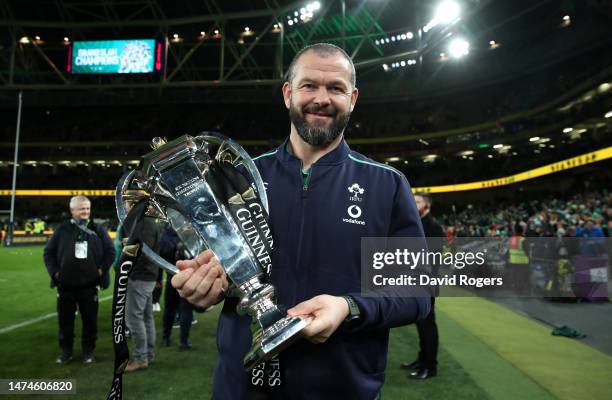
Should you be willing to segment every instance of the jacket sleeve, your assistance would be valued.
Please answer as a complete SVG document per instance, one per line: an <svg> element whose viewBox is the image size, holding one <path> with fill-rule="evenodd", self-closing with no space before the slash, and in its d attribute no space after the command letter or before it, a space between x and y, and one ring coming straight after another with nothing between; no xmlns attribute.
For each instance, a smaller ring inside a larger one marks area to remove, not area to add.
<svg viewBox="0 0 612 400"><path fill-rule="evenodd" d="M114 245L107 231L104 227L100 225L98 229L99 229L98 234L102 242L103 253L100 268L104 271L108 271L114 260L115 256L115 250Z"/></svg>
<svg viewBox="0 0 612 400"><path fill-rule="evenodd" d="M420 297L412 297L408 294L402 296L401 289L389 289L385 288L365 296L363 293L350 293L349 295L354 298L359 307L361 315L361 322L348 330L355 331L366 329L385 329L405 325L423 319L429 314L431 307L431 295ZM423 243L419 243L426 248L423 230L413 194L406 177L400 176L393 202L393 208L391 213L388 237L410 237Z"/></svg>
<svg viewBox="0 0 612 400"><path fill-rule="evenodd" d="M60 226L54 232L52 236L47 243L44 249L43 258L44 258L44 262L51 279L51 287L56 286L58 282L55 280L54 275L56 272L60 272L60 267L57 261L57 255L59 243L59 238Z"/></svg>

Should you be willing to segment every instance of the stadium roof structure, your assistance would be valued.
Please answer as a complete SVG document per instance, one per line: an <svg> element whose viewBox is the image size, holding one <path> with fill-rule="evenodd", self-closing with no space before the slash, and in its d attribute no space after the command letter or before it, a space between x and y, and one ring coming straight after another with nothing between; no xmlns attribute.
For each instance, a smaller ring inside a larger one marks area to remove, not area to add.
<svg viewBox="0 0 612 400"><path fill-rule="evenodd" d="M450 23L424 32L424 28L431 19L437 2L418 0L345 0L299 1L267 0L259 1L177 0L170 2L155 0L105 1L71 0L20 1L8 0L0 2L0 91L28 90L37 92L54 90L89 91L135 89L145 98L153 91L162 92L175 91L188 98L199 88L228 88L230 94L214 100L231 102L245 97L244 93L269 93L269 86L277 87L282 81L284 71L294 54L306 45L322 41L336 44L344 48L357 65L359 82L369 86L365 97L374 101L422 95L464 84L481 84L521 73L529 69L577 56L583 52L609 43L611 37L610 18L612 9L608 3L595 1L542 1L463 0L458 2L462 10L461 15ZM166 44L166 63L161 73L126 76L121 74L88 76L71 74L66 71L69 44L76 41L133 39L154 38ZM445 51L449 39L465 36L470 43L470 60L450 68Z"/></svg>

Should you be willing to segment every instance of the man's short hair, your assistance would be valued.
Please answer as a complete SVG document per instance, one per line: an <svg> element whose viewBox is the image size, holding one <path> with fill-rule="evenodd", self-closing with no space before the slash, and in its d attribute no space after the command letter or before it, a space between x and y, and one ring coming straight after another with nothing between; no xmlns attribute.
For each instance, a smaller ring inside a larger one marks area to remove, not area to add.
<svg viewBox="0 0 612 400"><path fill-rule="evenodd" d="M305 47L296 54L290 64L285 74L284 80L291 84L295 76L295 67L300 57L308 51L312 51L324 57L329 55L340 54L350 63L350 83L354 89L356 86L356 74L354 64L350 56L341 48L335 45L328 43L317 43Z"/></svg>
<svg viewBox="0 0 612 400"><path fill-rule="evenodd" d="M420 196L427 204L431 206L432 204L432 199L430 194L425 192L417 192L413 195L416 196Z"/></svg>
<svg viewBox="0 0 612 400"><path fill-rule="evenodd" d="M71 209L75 208L77 203L84 202L89 202L91 203L89 199L86 196L78 195L73 197L70 200L70 209Z"/></svg>

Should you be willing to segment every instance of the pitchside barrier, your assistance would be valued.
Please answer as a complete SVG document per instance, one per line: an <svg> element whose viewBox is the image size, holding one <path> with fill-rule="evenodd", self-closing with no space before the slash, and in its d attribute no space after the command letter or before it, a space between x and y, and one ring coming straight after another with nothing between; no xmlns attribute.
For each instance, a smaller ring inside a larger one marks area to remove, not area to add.
<svg viewBox="0 0 612 400"><path fill-rule="evenodd" d="M612 158L612 146L587 153L550 164L512 175L493 179L473 182L445 185L425 187L412 187L413 192L444 193L486 189L514 184L520 182L529 180L579 167ZM42 189L36 190L28 190L22 189L16 191L16 196L52 196L69 197L78 195L82 195L91 197L110 196L115 196L115 190L101 189L84 189L70 190L54 189L46 190ZM0 196L11 196L13 191L5 189L0 191Z"/></svg>
<svg viewBox="0 0 612 400"><path fill-rule="evenodd" d="M44 245L53 234L53 230L46 230L41 234L28 234L22 230L15 230L13 234L12 242L7 245L16 246L39 245ZM7 246L6 240L7 236L6 232L2 230L0 233L0 244ZM109 235L113 240L116 236L116 232L112 231L108 231Z"/></svg>

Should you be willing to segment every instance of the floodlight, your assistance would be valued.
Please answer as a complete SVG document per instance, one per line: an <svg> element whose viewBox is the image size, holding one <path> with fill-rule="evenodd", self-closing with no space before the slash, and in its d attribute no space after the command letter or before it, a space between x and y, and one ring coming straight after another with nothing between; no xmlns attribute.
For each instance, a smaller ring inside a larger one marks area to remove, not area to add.
<svg viewBox="0 0 612 400"><path fill-rule="evenodd" d="M456 1L448 0L442 2L437 6L434 19L440 24L447 24L452 22L458 18L460 14L461 10L459 5Z"/></svg>
<svg viewBox="0 0 612 400"><path fill-rule="evenodd" d="M470 45L466 40L459 38L455 38L450 42L448 47L448 51L451 57L458 58L462 57L468 54Z"/></svg>

